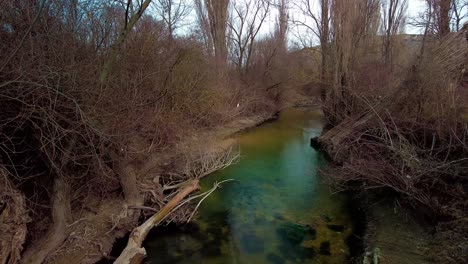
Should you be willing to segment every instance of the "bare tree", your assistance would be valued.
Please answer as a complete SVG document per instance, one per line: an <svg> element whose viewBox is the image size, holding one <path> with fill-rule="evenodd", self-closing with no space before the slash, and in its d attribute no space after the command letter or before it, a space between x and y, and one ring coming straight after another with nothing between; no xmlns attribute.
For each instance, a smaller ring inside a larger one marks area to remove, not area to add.
<svg viewBox="0 0 468 264"><path fill-rule="evenodd" d="M232 15L228 23L229 28L231 32L231 37L230 37L234 47L232 50L234 61L239 71L243 70L247 71L250 63L254 46L255 40L270 11L270 4L268 1L260 0L245 0L247 1L237 2L232 5Z"/></svg>
<svg viewBox="0 0 468 264"><path fill-rule="evenodd" d="M450 15L451 1L453 0L439 0L438 2L440 15L439 16L439 22L440 36L442 36L442 37L446 35L450 32Z"/></svg>
<svg viewBox="0 0 468 264"><path fill-rule="evenodd" d="M135 5L132 0L128 0L126 4L125 15L125 21L124 26L118 38L112 46L109 58L106 62L100 76L101 84L108 80L107 79L113 68L116 62L118 54L124 42L132 29L141 17L151 2L151 0L146 0L141 2L137 7ZM133 11L136 7L137 9L137 11Z"/></svg>
<svg viewBox="0 0 468 264"><path fill-rule="evenodd" d="M207 47L213 49L209 51L214 53L215 60L218 65L218 69L224 68L227 61L227 47L226 34L228 18L228 14L229 0L195 0L195 4L198 18L201 27L204 34L205 41L208 41Z"/></svg>
<svg viewBox="0 0 468 264"><path fill-rule="evenodd" d="M181 23L190 13L192 9L185 1L179 0L158 0L155 2L156 6L156 11L163 21L168 29L169 37L172 40L174 37L174 31L181 27Z"/></svg>
<svg viewBox="0 0 468 264"><path fill-rule="evenodd" d="M214 49L213 43L213 39L211 34L210 25L206 8L205 9L205 4L203 0L194 0L195 11L196 11L198 22L205 47L209 54L212 54Z"/></svg>
<svg viewBox="0 0 468 264"><path fill-rule="evenodd" d="M404 23L405 14L408 4L407 0L382 0L382 22L381 26L384 33L383 46L383 55L385 63L389 63L392 57L393 47L393 37L397 34Z"/></svg>
<svg viewBox="0 0 468 264"><path fill-rule="evenodd" d="M451 7L453 7L452 0L424 0L426 6L426 10L420 14L418 18L414 19L411 23L413 26L420 27L424 28L426 33L430 35L436 35L440 37L447 35L450 31L450 19Z"/></svg>
<svg viewBox="0 0 468 264"><path fill-rule="evenodd" d="M327 116L332 123L342 120L345 116L354 111L353 105L355 98L351 92L354 78L353 71L359 63L359 58L367 53L365 44L369 38L373 37L374 32L371 29L376 27L368 23L375 23L376 14L379 10L376 0L343 0L339 1L333 1L331 12L331 19L333 30L333 44L331 62L330 62L332 74L332 89L327 92L326 101L327 108L326 112L331 112L334 116Z"/></svg>
<svg viewBox="0 0 468 264"><path fill-rule="evenodd" d="M213 39L214 48L216 61L219 66L225 65L227 60L227 49L226 38L227 20L228 12L229 0L205 0L208 12L210 23L210 28Z"/></svg>
<svg viewBox="0 0 468 264"><path fill-rule="evenodd" d="M468 17L468 1L464 0L452 0L451 3L451 18L453 26L453 30L458 31L461 29L461 24L464 19Z"/></svg>
<svg viewBox="0 0 468 264"><path fill-rule="evenodd" d="M468 15L468 2L465 0L424 0L425 6L425 10L417 15L419 16L410 19L409 24L417 28L421 28L424 30L423 41L421 46L420 55L424 54L426 46L426 43L430 36L437 36L440 38L446 36L450 31L450 21L452 21L452 29L456 31L461 30L461 24Z"/></svg>
<svg viewBox="0 0 468 264"><path fill-rule="evenodd" d="M321 58L321 78L324 82L327 78L327 72L329 52L330 32L330 23L331 19L330 14L330 10L332 2L331 0L319 0L320 8L318 9L314 6L311 0L303 0L299 3L294 4L306 19L307 20L293 20L293 23L297 25L300 28L304 28L310 32L318 38L320 42Z"/></svg>
<svg viewBox="0 0 468 264"><path fill-rule="evenodd" d="M277 0L278 14L277 23L275 33L275 38L278 44L277 45L279 50L283 53L285 53L287 49L287 39L286 39L288 28L288 21L289 13L288 15L289 4L289 0Z"/></svg>

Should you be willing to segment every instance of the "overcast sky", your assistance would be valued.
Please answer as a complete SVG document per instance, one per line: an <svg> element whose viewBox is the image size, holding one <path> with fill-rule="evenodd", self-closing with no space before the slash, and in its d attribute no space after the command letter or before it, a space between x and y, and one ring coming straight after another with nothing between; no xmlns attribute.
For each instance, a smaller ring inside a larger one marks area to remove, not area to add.
<svg viewBox="0 0 468 264"><path fill-rule="evenodd" d="M411 18L412 17L417 17L419 13L423 12L424 10L424 2L421 0L408 0L408 5L407 16ZM406 33L411 34L417 34L421 33L421 29L418 29L406 26Z"/></svg>
<svg viewBox="0 0 468 264"><path fill-rule="evenodd" d="M418 16L418 14L424 11L424 4L423 0L408 0L407 17L409 18ZM267 19L262 27L260 35L264 36L270 34L274 30L277 16L276 10L274 8L272 13L271 11L269 18ZM189 33L191 28L196 27L196 15L193 9L191 15L185 19L186 27L179 29L179 34ZM301 32L301 29L296 29L292 24L290 27L289 38L290 42L297 42L297 35L307 35L307 32ZM290 8L290 19L302 20L303 16L300 11L294 8ZM414 28L409 26L405 27L405 33L410 34L421 34L421 29ZM309 0L312 1L315 7L318 8L318 0ZM231 3L235 2L238 3L246 0L231 0ZM294 2L298 3L302 0L290 0L290 3ZM194 0L184 0L188 2L192 2ZM289 5L294 6L293 3Z"/></svg>

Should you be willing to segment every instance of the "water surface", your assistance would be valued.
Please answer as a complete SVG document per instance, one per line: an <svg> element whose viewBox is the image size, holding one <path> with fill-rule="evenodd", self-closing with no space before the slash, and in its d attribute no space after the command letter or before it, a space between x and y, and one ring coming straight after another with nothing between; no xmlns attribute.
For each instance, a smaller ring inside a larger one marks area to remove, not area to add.
<svg viewBox="0 0 468 264"><path fill-rule="evenodd" d="M204 202L200 208L198 216L193 223L182 228L159 228L152 233L145 245L148 252L148 263L336 263L346 263L350 250L346 242L352 233L353 226L345 197L341 194L332 194L320 177L319 169L327 164L324 157L309 146L310 138L319 135L322 129L321 115L319 111L299 109L289 109L282 112L278 120L261 126L241 134L237 138L241 151L241 160L236 164L205 178L202 182L202 189L206 190L212 187L214 182L232 178L236 181L226 183L208 198Z"/></svg>

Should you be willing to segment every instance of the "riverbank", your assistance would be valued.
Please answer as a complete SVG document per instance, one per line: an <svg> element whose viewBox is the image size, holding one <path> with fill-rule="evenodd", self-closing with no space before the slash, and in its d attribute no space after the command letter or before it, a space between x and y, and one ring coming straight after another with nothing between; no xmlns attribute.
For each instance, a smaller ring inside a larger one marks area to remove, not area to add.
<svg viewBox="0 0 468 264"><path fill-rule="evenodd" d="M124 214L128 211L126 203L117 184L114 191L102 199L98 193L95 197L87 197L87 205L81 213L79 220L71 225L72 230L70 235L59 249L48 258L48 262L53 263L112 263L116 255L110 254L116 241L124 239L126 235L138 224L138 218L130 222ZM227 124L211 129L192 132L190 136L184 137L170 148L152 155L151 162L146 162L148 168L144 168L140 171L146 171L145 175L138 177L140 190L146 193L154 192L158 195L162 195L161 186L154 186L152 190L147 189L148 181L152 181L155 176L168 174L182 171L186 162L197 159L201 156L218 152L222 152L231 147L236 142L229 137L238 132L277 118L277 112L269 114L238 118ZM147 194L145 200L151 204L151 198ZM147 216L152 212L142 212ZM121 252L112 252L117 255Z"/></svg>
<svg viewBox="0 0 468 264"><path fill-rule="evenodd" d="M363 194L366 200L363 210L367 215L368 220L366 224L364 238L364 255L362 261L365 264L389 264L393 263L424 264L435 263L430 255L430 250L433 237L431 230L431 225L418 217L415 212L401 206L394 199L382 197L374 193Z"/></svg>
<svg viewBox="0 0 468 264"><path fill-rule="evenodd" d="M217 181L234 179L209 196L199 208L199 213L189 227L181 226L167 228L163 226L157 228L153 234L149 236L145 247L148 251L149 261L161 263L174 263L188 261L195 263L286 263L290 262L311 263L345 263L354 252L349 243L354 232L354 216L350 209L351 205L347 199L347 194L334 194L322 180L319 170L328 164L323 157L309 146L309 138L320 134L323 125L321 110L296 109L285 109L280 114L279 119L239 134L235 138L243 155L239 162L228 168L214 173L201 181L202 190L207 190Z"/></svg>
<svg viewBox="0 0 468 264"><path fill-rule="evenodd" d="M363 263L461 263L466 262L468 245L466 238L466 197L464 193L466 185L466 169L466 159L462 157L466 151L464 147L463 128L444 135L448 138L437 137L436 130L430 127L404 122L395 118L390 120L373 118L372 114L350 117L323 134L320 138L311 141L315 146L323 149L334 163L327 172L328 178L339 189L353 189L363 200L363 210L367 215L368 220L364 241L366 252ZM382 122L393 122L393 126L382 126ZM460 139L456 143L446 139L453 137Z"/></svg>

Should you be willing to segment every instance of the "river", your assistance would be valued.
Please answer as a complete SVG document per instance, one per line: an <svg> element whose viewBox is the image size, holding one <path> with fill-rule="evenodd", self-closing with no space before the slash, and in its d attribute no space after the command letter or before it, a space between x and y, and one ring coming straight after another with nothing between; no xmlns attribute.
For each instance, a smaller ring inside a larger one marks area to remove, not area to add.
<svg viewBox="0 0 468 264"><path fill-rule="evenodd" d="M241 151L241 158L239 162L221 171L215 173L203 179L202 190L210 189L214 182L229 179L235 180L224 184L202 203L199 209L198 215L192 223L181 227L170 226L157 228L151 233L144 245L148 252L148 263L333 263L346 263L350 255L349 242L353 232L353 223L347 197L343 194L332 194L320 175L320 168L327 166L326 158L310 147L310 138L319 135L322 130L322 114L317 110L291 108L280 113L279 119L235 136Z"/></svg>

